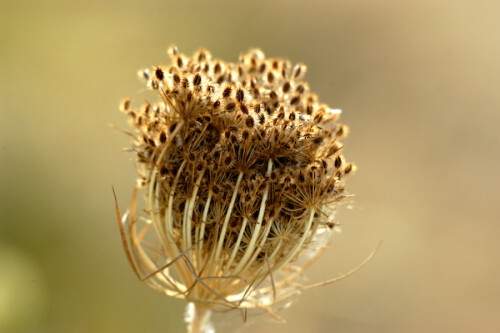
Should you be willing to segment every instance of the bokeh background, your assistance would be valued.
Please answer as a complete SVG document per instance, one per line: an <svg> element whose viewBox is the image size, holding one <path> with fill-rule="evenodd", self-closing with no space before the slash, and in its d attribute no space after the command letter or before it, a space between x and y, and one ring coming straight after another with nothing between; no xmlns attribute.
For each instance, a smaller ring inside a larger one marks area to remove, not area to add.
<svg viewBox="0 0 500 333"><path fill-rule="evenodd" d="M241 316L216 317L218 332L498 332L500 328L499 240L500 136L500 1L420 0L338 1L18 1L2 0L0 4L0 332L184 332L184 303L158 294L137 281L124 256L116 222L111 185L115 187L123 210L129 203L135 176L132 156L122 152L129 139L108 125L126 126L126 118L117 111L120 100L127 95L139 102L145 97L142 84L135 78L138 69L167 62L166 48L175 42L182 52L190 54L203 45L217 57L233 61L250 47L262 47L268 56L282 56L308 64L308 81L321 100L344 111L342 118L352 128L344 153L360 167L347 185L356 196L352 209L343 209L338 215L344 231L335 238L326 254L306 274L311 281L319 281L346 272L362 261L383 238L385 244L364 270L334 285L308 291L283 315L288 324L279 324L263 316L241 326Z"/></svg>

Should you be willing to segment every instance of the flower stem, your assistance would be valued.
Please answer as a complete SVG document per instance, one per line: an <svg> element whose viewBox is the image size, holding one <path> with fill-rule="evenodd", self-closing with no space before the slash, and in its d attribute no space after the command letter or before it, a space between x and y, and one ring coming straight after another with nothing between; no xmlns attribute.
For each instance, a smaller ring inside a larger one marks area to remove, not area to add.
<svg viewBox="0 0 500 333"><path fill-rule="evenodd" d="M211 313L209 308L203 306L199 304L193 302L188 304L186 320L188 324L188 333L208 333L206 331L209 317Z"/></svg>

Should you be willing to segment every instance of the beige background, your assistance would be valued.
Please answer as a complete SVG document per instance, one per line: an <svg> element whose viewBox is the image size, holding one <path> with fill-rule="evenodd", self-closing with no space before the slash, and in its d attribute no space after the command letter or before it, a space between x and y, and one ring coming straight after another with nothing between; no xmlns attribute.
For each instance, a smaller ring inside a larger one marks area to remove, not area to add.
<svg viewBox="0 0 500 333"><path fill-rule="evenodd" d="M344 154L359 165L358 173L349 180L348 189L357 195L352 210L343 209L339 216L344 228L324 257L306 273L313 282L345 272L363 260L382 238L385 244L373 260L359 273L334 285L306 292L283 316L289 321L285 326L265 318L253 319L237 332L496 332L500 331L499 236L500 232L499 173L500 2L496 1L390 1L107 1L1 1L0 6L0 332L183 332L183 303L157 293L138 282L125 260L115 220L111 185L115 185L122 207L128 204L135 176L132 157L120 151L129 140L107 124L126 125L125 117L117 111L119 101L127 95L140 101L146 97L135 75L138 69L167 62L166 47L173 43L189 54L202 45L210 49L215 56L233 61L250 47L262 47L269 56L283 56L309 65L308 80L322 101L344 110L343 119L352 129ZM238 313L227 323L219 324L218 332L234 332L241 325Z"/></svg>

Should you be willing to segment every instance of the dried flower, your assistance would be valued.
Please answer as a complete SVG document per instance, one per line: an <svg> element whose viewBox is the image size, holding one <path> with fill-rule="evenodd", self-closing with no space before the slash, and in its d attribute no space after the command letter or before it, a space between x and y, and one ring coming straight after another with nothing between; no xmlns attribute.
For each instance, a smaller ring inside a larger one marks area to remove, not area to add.
<svg viewBox="0 0 500 333"><path fill-rule="evenodd" d="M137 188L143 188L146 203L145 218L137 218L134 196L128 228L121 225L122 235L129 260L139 277L148 285L171 296L192 301L198 308L214 311L257 308L273 313L269 306L285 300L302 289L293 281L307 265L297 260L306 254L311 262L322 248L317 240L325 237L336 224L333 215L337 203L345 198L343 180L355 167L341 155L342 145L340 141L347 133L347 127L337 122L340 112L320 103L303 80L306 70L303 64L292 66L288 60L265 57L262 51L255 49L241 56L239 62L235 64L212 58L208 51L201 49L191 57L179 53L175 46L168 50L173 62L168 67L158 66L138 73L160 97L157 103L146 103L138 109L132 108L129 98L122 103L121 110L128 115L134 130L131 150L137 155L139 179Z"/></svg>

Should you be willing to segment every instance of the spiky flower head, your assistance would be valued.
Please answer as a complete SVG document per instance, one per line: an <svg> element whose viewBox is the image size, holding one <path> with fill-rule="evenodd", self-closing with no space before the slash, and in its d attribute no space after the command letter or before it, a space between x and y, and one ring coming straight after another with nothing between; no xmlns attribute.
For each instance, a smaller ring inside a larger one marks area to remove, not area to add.
<svg viewBox="0 0 500 333"><path fill-rule="evenodd" d="M309 258L320 250L316 239L326 236L336 224L333 216L337 203L345 197L343 180L354 168L341 154L342 140L348 129L337 122L340 112L320 103L303 78L307 68L302 64L291 66L289 60L265 57L262 51L255 49L241 56L238 63L229 63L214 58L203 48L190 57L179 53L175 46L168 50L173 62L168 67L158 66L138 73L160 98L154 103L147 102L138 109L132 108L129 98L123 102L121 110L129 115L134 131L128 133L133 137L131 150L136 153L139 175L138 188L142 188L145 198L145 207L141 219L135 215L135 193L128 226L122 228L127 254L135 271L146 284L171 296L182 298L216 311L237 308L267 308L299 292L294 280L305 267L298 259L307 252Z"/></svg>

